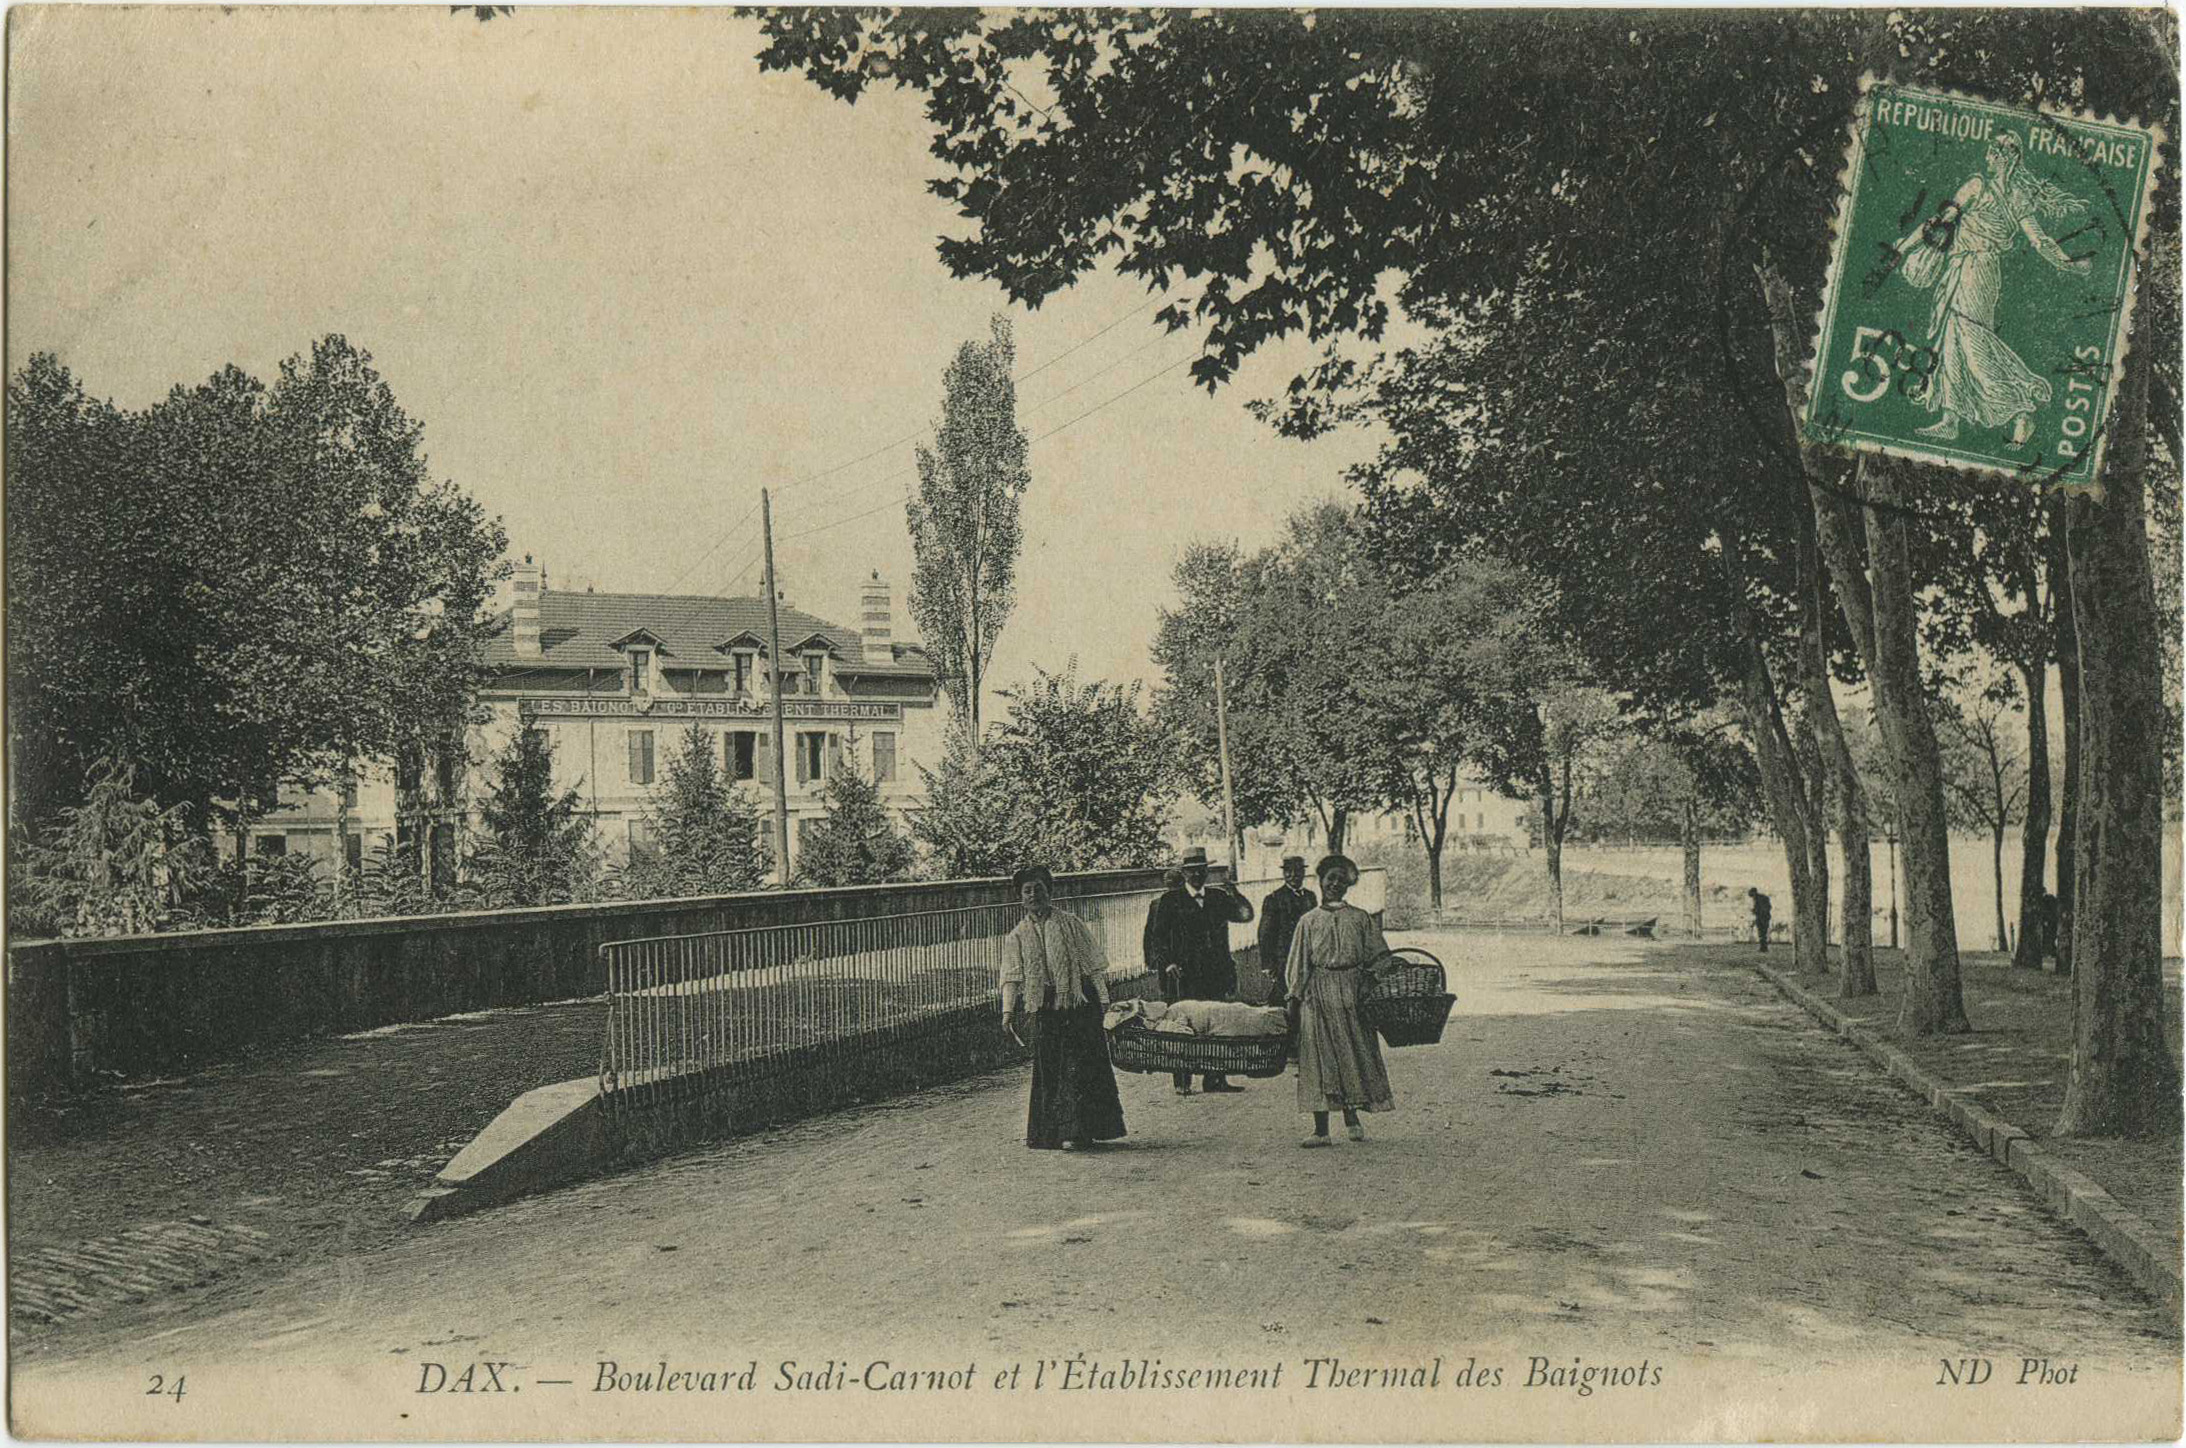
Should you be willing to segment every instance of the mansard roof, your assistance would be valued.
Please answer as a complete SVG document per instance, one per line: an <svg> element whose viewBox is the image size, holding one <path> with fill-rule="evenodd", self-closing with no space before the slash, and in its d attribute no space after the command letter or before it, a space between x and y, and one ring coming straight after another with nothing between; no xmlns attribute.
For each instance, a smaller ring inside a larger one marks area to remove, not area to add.
<svg viewBox="0 0 2186 1448"><path fill-rule="evenodd" d="M745 633L762 642L768 635L767 601L752 597L714 597L550 591L539 594L541 658L519 659L504 614L501 629L487 641L485 662L501 668L536 667L617 670L627 665L619 647L644 636L653 640L673 666L726 667L721 650ZM922 649L904 644L868 651L859 632L786 606L780 608L780 629L787 654L809 647L816 638L831 650L839 673L933 679L935 670Z"/></svg>

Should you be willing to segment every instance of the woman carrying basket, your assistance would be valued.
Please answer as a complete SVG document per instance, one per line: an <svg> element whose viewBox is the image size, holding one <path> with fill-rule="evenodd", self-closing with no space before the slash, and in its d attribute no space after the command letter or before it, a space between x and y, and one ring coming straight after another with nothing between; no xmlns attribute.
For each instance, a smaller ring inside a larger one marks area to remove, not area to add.
<svg viewBox="0 0 2186 1448"><path fill-rule="evenodd" d="M1359 997L1365 966L1387 954L1386 941L1372 916L1342 900L1359 878L1358 868L1345 856L1329 855L1316 868L1323 901L1298 922L1287 967L1287 999L1297 1018L1298 1105L1313 1115L1315 1131L1300 1144L1307 1147L1329 1146L1329 1111L1340 1109L1351 1141L1366 1140L1357 1112L1393 1109L1393 1099L1373 1028L1361 1017Z"/></svg>

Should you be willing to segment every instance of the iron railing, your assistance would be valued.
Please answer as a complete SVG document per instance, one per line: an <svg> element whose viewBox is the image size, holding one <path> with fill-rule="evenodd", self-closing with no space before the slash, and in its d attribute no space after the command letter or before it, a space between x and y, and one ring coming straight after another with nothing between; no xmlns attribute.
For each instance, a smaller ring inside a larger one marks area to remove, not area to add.
<svg viewBox="0 0 2186 1448"><path fill-rule="evenodd" d="M1023 915L1018 904L1000 903L892 915L768 926L607 943L601 947L609 1004L599 1085L610 1108L636 1101L695 1097L789 1070L855 1071L859 1057L884 1043L955 1026L977 1009L998 1010L1002 942ZM1142 966L1141 937L1148 906L1158 890L1137 890L1057 899L1057 906L1086 922L1109 969L1112 989L1127 995L1152 985ZM1379 909L1380 871L1368 871L1358 904ZM1255 905L1278 880L1240 882ZM1255 925L1232 926L1233 945L1251 944Z"/></svg>

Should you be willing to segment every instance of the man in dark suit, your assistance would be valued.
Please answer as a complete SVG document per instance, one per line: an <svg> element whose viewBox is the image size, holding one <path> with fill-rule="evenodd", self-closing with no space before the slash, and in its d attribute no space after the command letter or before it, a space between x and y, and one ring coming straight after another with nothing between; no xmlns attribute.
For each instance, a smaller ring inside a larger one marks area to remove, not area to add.
<svg viewBox="0 0 2186 1448"><path fill-rule="evenodd" d="M1220 884L1209 885L1209 867L1204 848L1188 848L1180 861L1182 880L1155 899L1149 910L1142 941L1145 965L1160 981L1164 1001L1219 1000L1233 995L1238 971L1228 943L1228 924L1252 921L1254 908L1241 896ZM1203 1078L1203 1089L1209 1092L1242 1091L1219 1074ZM1179 1095L1190 1094L1190 1072L1177 1072L1172 1079Z"/></svg>
<svg viewBox="0 0 2186 1448"><path fill-rule="evenodd" d="M1299 921L1319 904L1313 892L1302 888L1307 867L1303 857L1294 855L1281 860L1283 885L1266 896L1261 908L1258 932L1258 957L1261 970L1270 984L1265 1004L1281 1007L1286 1002L1285 972L1292 939Z"/></svg>

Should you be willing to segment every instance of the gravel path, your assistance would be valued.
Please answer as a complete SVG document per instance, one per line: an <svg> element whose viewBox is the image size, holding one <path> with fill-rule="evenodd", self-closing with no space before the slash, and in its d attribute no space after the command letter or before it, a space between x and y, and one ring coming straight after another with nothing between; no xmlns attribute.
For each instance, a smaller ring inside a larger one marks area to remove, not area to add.
<svg viewBox="0 0 2186 1448"><path fill-rule="evenodd" d="M215 1411L287 1372L322 1396L284 1407L253 1397L251 1411L293 1433L341 1400L349 1436L525 1436L532 1411L541 1433L817 1433L836 1436L1306 1436L1364 1431L1314 1395L1133 1401L1128 1427L1047 1395L1002 1423L930 1394L868 1421L850 1399L793 1393L697 1403L592 1392L598 1366L824 1363L1002 1364L1067 1358L1285 1364L1293 1385L1316 1356L1355 1363L1499 1366L1507 1383L1483 1397L1430 1393L1378 1431L1391 1438L1529 1433L1632 1437L2027 1436L2058 1411L2074 1437L2177 1433L2178 1330L2075 1232L1751 972L1610 939L1428 937L1451 968L1460 1008L1443 1045L1388 1054L1399 1111L1369 1119L1370 1143L1305 1153L1288 1078L1227 1098L1173 1097L1165 1078L1123 1077L1129 1141L1104 1152L1031 1154L1022 1148L1022 1070L743 1140L251 1281L221 1304L89 1321L67 1339L20 1345L16 1403L66 1417L72 1386L187 1365ZM474 1419L415 1391L424 1361L510 1360L531 1394ZM1536 1356L1551 1365L1671 1364L1673 1388L1598 1420L1612 1394L1522 1390ZM2072 1385L1956 1399L1934 1386L1941 1360L1986 1355L2007 1378L2027 1356L2079 1364Z"/></svg>

